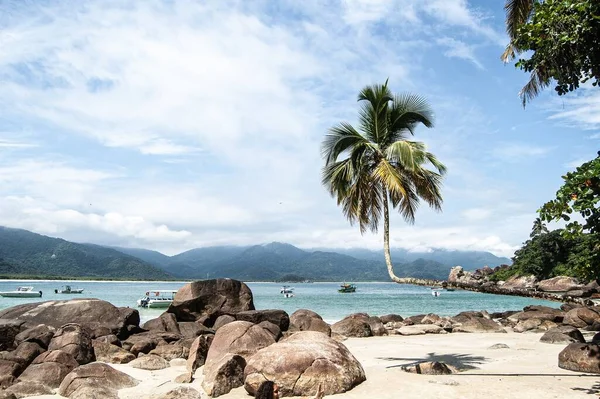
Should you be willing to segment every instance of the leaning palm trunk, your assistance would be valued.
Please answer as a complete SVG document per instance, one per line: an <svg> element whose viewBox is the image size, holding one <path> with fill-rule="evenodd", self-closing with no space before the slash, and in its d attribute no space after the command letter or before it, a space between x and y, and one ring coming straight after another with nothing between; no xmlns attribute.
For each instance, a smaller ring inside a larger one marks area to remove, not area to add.
<svg viewBox="0 0 600 399"><path fill-rule="evenodd" d="M434 280L421 279L408 277L402 278L395 275L391 258L389 238L389 213L387 193L384 190L383 197L384 225L383 224L384 232L384 254L388 272L391 280L399 284L408 284L430 286L440 284Z"/></svg>

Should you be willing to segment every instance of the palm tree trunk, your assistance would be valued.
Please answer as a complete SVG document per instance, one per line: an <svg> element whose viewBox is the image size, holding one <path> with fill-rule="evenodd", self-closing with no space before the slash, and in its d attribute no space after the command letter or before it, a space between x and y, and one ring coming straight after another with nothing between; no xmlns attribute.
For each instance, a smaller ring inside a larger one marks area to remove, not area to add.
<svg viewBox="0 0 600 399"><path fill-rule="evenodd" d="M395 275L391 258L389 238L389 211L387 190L383 188L384 234L384 254L389 276L395 282L399 284L410 284L426 286L437 285L441 285L440 281L405 277L407 278L400 278Z"/></svg>

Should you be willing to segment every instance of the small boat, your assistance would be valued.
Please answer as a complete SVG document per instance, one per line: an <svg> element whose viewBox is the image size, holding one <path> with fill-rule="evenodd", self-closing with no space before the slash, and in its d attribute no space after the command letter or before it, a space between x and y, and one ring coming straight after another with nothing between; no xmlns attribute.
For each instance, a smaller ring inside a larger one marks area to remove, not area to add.
<svg viewBox="0 0 600 399"><path fill-rule="evenodd" d="M146 292L144 297L138 300L137 303L138 307L149 308L162 308L169 307L173 301L177 290L160 290L156 291L150 291Z"/></svg>
<svg viewBox="0 0 600 399"><path fill-rule="evenodd" d="M440 292L435 290L432 290L431 292L432 296L437 297L441 296L440 295Z"/></svg>
<svg viewBox="0 0 600 399"><path fill-rule="evenodd" d="M293 294L294 288L289 286L285 285L280 289L280 293L283 294Z"/></svg>
<svg viewBox="0 0 600 399"><path fill-rule="evenodd" d="M20 286L22 287L18 287L15 291L10 291L0 292L0 296L5 297L22 297L27 298L38 297L42 297L42 291L33 291L33 287L27 286Z"/></svg>
<svg viewBox="0 0 600 399"><path fill-rule="evenodd" d="M351 293L355 292L357 288L355 284L342 283L340 286L340 289L339 287L338 292L343 293Z"/></svg>
<svg viewBox="0 0 600 399"><path fill-rule="evenodd" d="M83 293L84 289L82 288L73 288L69 285L66 285L62 288L64 289L55 289L55 294L79 294Z"/></svg>
<svg viewBox="0 0 600 399"><path fill-rule="evenodd" d="M449 292L452 292L456 290L453 288L446 288L445 290Z"/></svg>

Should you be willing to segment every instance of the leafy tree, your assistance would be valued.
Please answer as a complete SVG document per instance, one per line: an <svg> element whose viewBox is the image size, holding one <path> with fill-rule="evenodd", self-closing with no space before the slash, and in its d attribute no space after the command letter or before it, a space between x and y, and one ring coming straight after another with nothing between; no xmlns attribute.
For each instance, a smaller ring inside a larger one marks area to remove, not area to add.
<svg viewBox="0 0 600 399"><path fill-rule="evenodd" d="M433 127L433 113L426 100L415 94L393 95L389 89L387 80L383 85L373 85L364 87L357 98L361 104L358 129L345 121L331 128L323 141L322 148L325 164L322 174L322 181L343 211L351 224L358 222L361 234L369 230L377 233L383 213L384 253L389 276L394 282L405 283L413 281L398 277L394 274L389 245L389 204L400 212L408 223L413 223L420 198L435 210L441 210L442 198L440 191L442 177L446 171L445 166L431 153L427 151L424 143L409 140L418 125Z"/></svg>
<svg viewBox="0 0 600 399"><path fill-rule="evenodd" d="M556 193L556 198L543 205L538 211L542 220L547 222L554 221L563 220L568 222L565 228L565 234L573 236L579 236L585 233L600 233L600 152L598 152L598 156L594 159L579 166L575 171L567 173L563 178L564 183ZM578 221L571 221L571 214L576 211L584 220L583 225Z"/></svg>
<svg viewBox="0 0 600 399"><path fill-rule="evenodd" d="M553 270L559 266L566 263L569 256L572 245L572 241L562 236L560 230L555 230L548 233L535 236L531 239L525 242L522 248L516 251L513 260L513 268L519 270L519 275L527 275L532 274L541 279L549 278L553 276Z"/></svg>
<svg viewBox="0 0 600 399"><path fill-rule="evenodd" d="M511 40L501 58L507 63L519 54L527 53L530 58L520 58L515 65L520 69L530 73L530 80L523 88L520 93L524 105L533 98L554 79L556 83L555 89L560 96L577 89L581 83L591 80L593 85L597 86L600 79L600 6L599 0L507 0L505 5L507 34Z"/></svg>

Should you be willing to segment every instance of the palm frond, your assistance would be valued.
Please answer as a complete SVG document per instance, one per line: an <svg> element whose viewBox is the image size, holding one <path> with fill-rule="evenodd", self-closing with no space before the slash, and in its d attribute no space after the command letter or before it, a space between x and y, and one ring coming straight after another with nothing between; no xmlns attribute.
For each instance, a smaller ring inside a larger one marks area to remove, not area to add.
<svg viewBox="0 0 600 399"><path fill-rule="evenodd" d="M506 15L505 24L506 22L506 30L509 37L510 41L501 57L504 62L508 62L513 59L518 51L514 43L516 36L517 38L518 29L529 20L535 4L539 0L507 0L504 7Z"/></svg>
<svg viewBox="0 0 600 399"><path fill-rule="evenodd" d="M372 173L374 178L382 184L391 195L404 196L406 195L405 182L401 173L386 159L381 158Z"/></svg>
<svg viewBox="0 0 600 399"><path fill-rule="evenodd" d="M336 161L340 154L346 151L350 151L356 146L368 144L368 140L364 137L348 123L343 122L338 125L330 128L322 143L321 151L322 155L325 159L326 164L328 164Z"/></svg>
<svg viewBox="0 0 600 399"><path fill-rule="evenodd" d="M414 224L416 212L419 206L419 198L415 191L414 185L412 182L405 187L406 191L406 195L400 196L390 194L390 198L394 209L397 208L400 213L403 217L406 222L410 224Z"/></svg>
<svg viewBox="0 0 600 399"><path fill-rule="evenodd" d="M440 175L443 176L447 173L447 169L445 165L439 161L435 155L429 152L426 152L425 157L426 155L427 160L435 167Z"/></svg>
<svg viewBox="0 0 600 399"><path fill-rule="evenodd" d="M519 95L521 98L523 107L525 107L527 103L537 96L540 92L550 84L550 80L542 71L538 69L534 69L530 74L530 78L527 84L523 87L519 93Z"/></svg>
<svg viewBox="0 0 600 399"><path fill-rule="evenodd" d="M385 151L386 158L391 164L401 168L413 171L426 160L425 144L421 142L417 142L404 140L398 140L388 146Z"/></svg>
<svg viewBox="0 0 600 399"><path fill-rule="evenodd" d="M429 206L437 211L441 211L442 203L443 201L440 189L442 184L442 176L437 173L424 168L414 175L412 180L415 186L417 195L426 202Z"/></svg>
<svg viewBox="0 0 600 399"><path fill-rule="evenodd" d="M387 144L398 140L405 139L406 133L414 134L416 126L420 124L430 128L434 126L434 117L432 109L426 99L420 96L408 93L395 96L388 114L389 132L387 136Z"/></svg>
<svg viewBox="0 0 600 399"><path fill-rule="evenodd" d="M359 114L360 124L366 136L372 141L379 144L384 141L387 134L387 119L388 105L393 99L393 95L387 86L387 82L382 85L372 85L364 87L359 94L358 101L363 102Z"/></svg>

